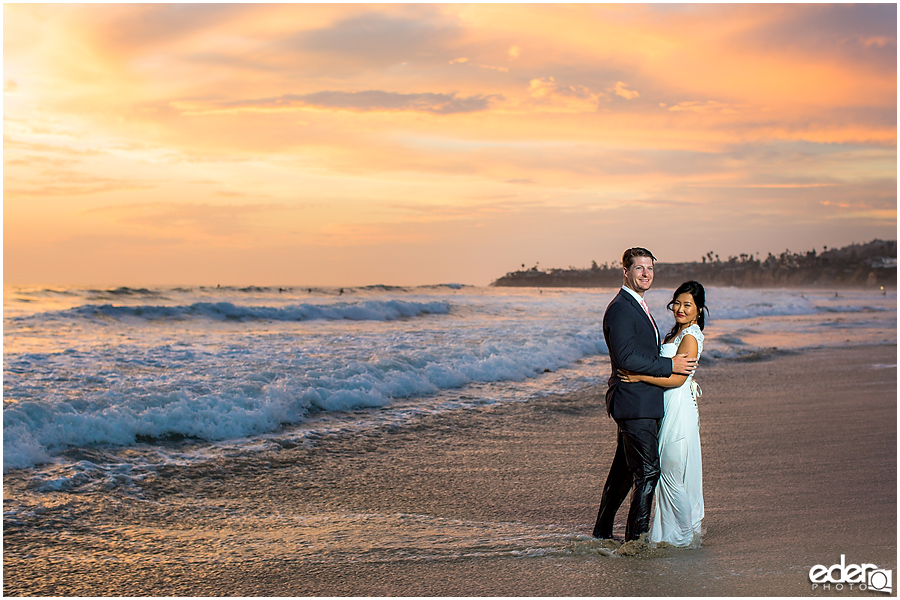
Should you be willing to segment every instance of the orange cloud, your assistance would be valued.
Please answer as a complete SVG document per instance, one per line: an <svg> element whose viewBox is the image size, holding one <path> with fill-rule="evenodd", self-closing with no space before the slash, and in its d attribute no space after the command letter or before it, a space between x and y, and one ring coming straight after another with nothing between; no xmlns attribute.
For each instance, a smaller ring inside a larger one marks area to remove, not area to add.
<svg viewBox="0 0 900 600"><path fill-rule="evenodd" d="M615 85L614 92L617 95L629 100L636 98L640 96L639 92L632 90L627 89L627 84L621 81L617 81Z"/></svg>
<svg viewBox="0 0 900 600"><path fill-rule="evenodd" d="M173 101L172 106L189 116L218 113L265 112L275 112L295 110L308 107L313 108L366 112L371 111L418 111L437 114L449 114L487 110L493 100L503 98L499 96L475 97L459 97L455 94L423 93L406 94L376 90L343 92L327 90L303 95L288 94L279 97L247 100L236 100L211 104L186 101Z"/></svg>

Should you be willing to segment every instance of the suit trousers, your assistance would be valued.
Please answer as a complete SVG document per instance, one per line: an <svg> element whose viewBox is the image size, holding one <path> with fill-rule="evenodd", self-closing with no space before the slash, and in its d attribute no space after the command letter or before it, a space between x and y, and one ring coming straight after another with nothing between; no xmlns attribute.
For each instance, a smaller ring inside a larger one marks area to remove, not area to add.
<svg viewBox="0 0 900 600"><path fill-rule="evenodd" d="M626 525L625 537L626 541L634 540L650 529L653 496L660 476L660 465L658 443L659 419L624 419L616 421L618 428L616 452L603 491L597 519L593 533L594 537L606 539L612 538L613 523L618 509L626 498L630 489L634 488Z"/></svg>

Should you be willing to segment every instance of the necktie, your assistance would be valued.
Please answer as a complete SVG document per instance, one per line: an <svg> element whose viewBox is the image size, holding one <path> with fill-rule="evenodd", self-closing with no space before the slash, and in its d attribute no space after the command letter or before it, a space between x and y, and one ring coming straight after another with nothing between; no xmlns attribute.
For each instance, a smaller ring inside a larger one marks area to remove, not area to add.
<svg viewBox="0 0 900 600"><path fill-rule="evenodd" d="M652 325L653 325L656 336L657 342L659 341L659 334L654 321L653 320L648 307L642 297L639 302L650 320Z"/></svg>

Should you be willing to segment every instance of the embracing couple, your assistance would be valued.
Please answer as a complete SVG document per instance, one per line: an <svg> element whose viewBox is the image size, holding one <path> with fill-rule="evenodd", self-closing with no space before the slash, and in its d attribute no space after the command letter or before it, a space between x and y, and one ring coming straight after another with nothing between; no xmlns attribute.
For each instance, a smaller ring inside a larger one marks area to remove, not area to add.
<svg viewBox="0 0 900 600"><path fill-rule="evenodd" d="M675 325L660 344L659 331L642 296L652 286L654 255L645 248L631 248L623 254L624 285L608 306L603 318L603 329L612 367L606 399L607 410L618 426L616 453L603 491L593 537L611 539L615 515L630 489L634 488L626 524L625 541L636 540L649 531L651 542L664 542L677 546L696 546L700 544L701 524L704 512L697 398L700 389L693 381L693 373L703 346L703 330L706 310L704 288L695 281L685 282L676 290L668 307L674 313ZM658 502L651 524L654 493Z"/></svg>

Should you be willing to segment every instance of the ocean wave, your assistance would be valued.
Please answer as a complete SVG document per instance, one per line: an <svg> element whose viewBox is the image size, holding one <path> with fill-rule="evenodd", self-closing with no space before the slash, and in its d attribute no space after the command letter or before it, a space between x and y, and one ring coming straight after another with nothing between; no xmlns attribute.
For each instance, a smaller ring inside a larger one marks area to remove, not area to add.
<svg viewBox="0 0 900 600"><path fill-rule="evenodd" d="M4 367L4 469L19 468L46 462L105 462L72 453L86 451L126 455L121 449L140 444L138 453L170 449L171 441L188 440L187 448L252 443L256 435L281 432L319 415L324 421L354 419L358 409L391 407L372 414L400 414L407 410L452 410L441 407L476 402L521 400L607 378L608 354L601 327L603 310L618 290L558 291L459 289L449 284L433 290L372 287L338 295L338 288L323 292L248 289L216 292L217 288L165 288L163 298L141 295L164 288L126 288L110 301L93 301L82 287L77 297L53 297L34 308L7 303ZM869 293L812 294L775 290L710 289L707 297L712 310L702 362L765 359L776 345L785 349L896 342L896 297ZM672 291L648 292L648 300L663 332L671 327L665 307ZM78 486L89 469L85 467L60 484Z"/></svg>
<svg viewBox="0 0 900 600"><path fill-rule="evenodd" d="M131 367L141 374L138 379L123 378L120 372L98 369L94 376L94 392L79 386L73 395L54 392L35 397L33 384L18 399L10 398L3 410L4 469L16 469L46 462L67 449L101 446L130 446L140 442L187 439L210 441L239 438L277 431L282 427L304 422L312 412L342 412L387 406L399 399L427 396L472 384L524 381L573 364L586 356L607 352L602 340L589 334L576 337L526 341L486 341L478 345L448 348L388 347L362 360L334 359L327 363L311 362L306 353L290 358L279 355L278 361L251 348L231 359L214 353L189 355L177 348L133 358ZM79 371L84 365L104 362L99 355L33 355L25 357L35 370L38 363L64 364L68 367L36 370L55 374ZM10 368L7 376L12 387L24 374ZM171 375L190 356L192 369Z"/></svg>
<svg viewBox="0 0 900 600"><path fill-rule="evenodd" d="M93 289L86 292L90 295L106 297L139 296L137 297L144 296L154 297L163 296L162 292L145 288L134 288L123 286L118 288L103 290L97 290Z"/></svg>
<svg viewBox="0 0 900 600"><path fill-rule="evenodd" d="M19 402L4 408L4 469L25 467L50 461L52 454L70 447L109 446L130 446L141 440L163 439L177 437L217 440L273 431L282 424L302 421L310 408L310 400L304 395L296 395L275 385L255 397L240 391L200 396L183 389L172 393L129 397L120 393L110 392L94 398L91 407L77 407L68 402L51 400Z"/></svg>
<svg viewBox="0 0 900 600"><path fill-rule="evenodd" d="M734 320L761 317L797 316L837 313L843 314L873 312L884 312L890 309L873 306L868 306L848 304L835 306L820 305L815 303L797 302L767 303L752 303L744 305L732 306L717 310L711 306L709 310L710 319Z"/></svg>
<svg viewBox="0 0 900 600"><path fill-rule="evenodd" d="M185 320L202 319L221 321L285 321L346 320L389 321L426 315L446 315L452 310L448 301L417 302L396 300L381 301L364 299L364 301L328 304L300 304L281 307L269 306L247 306L226 302L198 302L187 305L136 305L89 304L61 311L43 313L39 318L50 319L70 318L105 319Z"/></svg>
<svg viewBox="0 0 900 600"><path fill-rule="evenodd" d="M800 292L796 290L727 288L709 287L707 291L708 323L720 320L736 320L757 318L823 315L831 313L854 313L883 312L895 310L892 306L887 306L878 302L873 302L870 295L859 292L850 292L831 295L820 292ZM651 290L647 296L652 312L662 321L671 320L670 313L666 308L666 303L672 298L668 290Z"/></svg>

